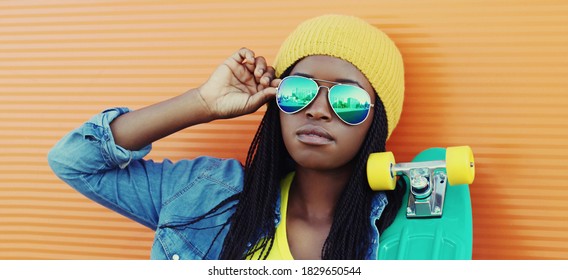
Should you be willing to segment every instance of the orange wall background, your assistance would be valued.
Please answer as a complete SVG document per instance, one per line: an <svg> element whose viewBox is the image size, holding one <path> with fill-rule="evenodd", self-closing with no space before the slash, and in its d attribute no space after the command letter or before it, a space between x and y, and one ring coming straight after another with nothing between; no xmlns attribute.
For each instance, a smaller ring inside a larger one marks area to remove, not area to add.
<svg viewBox="0 0 568 280"><path fill-rule="evenodd" d="M419 151L434 146L471 145L476 156L477 178L471 187L474 221L474 259L568 259L568 109L568 2L546 0L484 1L420 0L396 1L340 1L318 0L256 1L202 0L196 1L21 0L0 2L0 259L148 259L154 232L86 199L56 178L47 165L46 153L63 135L107 107L126 106L135 109L172 97L202 83L219 63L240 47L247 46L272 62L280 43L297 24L307 18L325 13L344 13L360 16L387 32L399 46L405 60L407 88L402 120L388 144L399 162L410 160ZM196 126L157 142L150 156L156 159L170 158L176 160L206 154L243 160L262 112L236 119Z"/></svg>

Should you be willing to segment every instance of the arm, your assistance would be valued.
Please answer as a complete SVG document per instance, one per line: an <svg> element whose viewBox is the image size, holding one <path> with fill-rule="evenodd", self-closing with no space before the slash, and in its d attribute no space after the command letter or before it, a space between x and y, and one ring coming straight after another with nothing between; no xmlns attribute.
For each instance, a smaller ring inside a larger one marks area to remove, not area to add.
<svg viewBox="0 0 568 280"><path fill-rule="evenodd" d="M277 80L273 80L274 70L260 57L255 58L251 50L241 49L218 67L208 81L200 87L166 101L133 112L123 108L107 110L71 132L58 142L48 155L49 164L55 173L64 181L91 199L152 228L156 228L162 201L178 187L188 183L206 166L211 164L210 160L181 161L175 164L168 161L157 163L141 160L149 152L152 142L189 126L221 118L230 118L253 112L274 96Z"/></svg>
<svg viewBox="0 0 568 280"><path fill-rule="evenodd" d="M181 95L154 105L120 116L111 125L113 135L117 144L127 149L136 150L146 146L155 141L190 126L211 121L217 119L236 117L254 112L275 95L279 80L274 80L274 69L267 66L265 59L261 57L254 57L254 52L244 48L235 53L216 69L207 82L197 89L193 89Z"/></svg>
<svg viewBox="0 0 568 280"><path fill-rule="evenodd" d="M156 229L160 218L160 214L163 208L182 194L186 197L194 197L193 201L199 201L198 197L208 196L212 202L214 197L220 198L226 194L235 193L240 179L240 163L235 160L224 160L206 157L201 157L191 160L182 160L175 163L168 160L160 163L141 159L151 150L149 145L138 151L129 151L115 144L109 124L116 117L124 114L129 110L122 108L114 108L97 115L81 126L65 136L52 148L48 156L49 165L59 178L90 199L104 206L152 229ZM211 175L212 169L218 172L215 176L226 176L221 187L214 185L203 185L203 175ZM202 214L208 210L200 202L189 209L185 213ZM191 194L185 191L191 185Z"/></svg>

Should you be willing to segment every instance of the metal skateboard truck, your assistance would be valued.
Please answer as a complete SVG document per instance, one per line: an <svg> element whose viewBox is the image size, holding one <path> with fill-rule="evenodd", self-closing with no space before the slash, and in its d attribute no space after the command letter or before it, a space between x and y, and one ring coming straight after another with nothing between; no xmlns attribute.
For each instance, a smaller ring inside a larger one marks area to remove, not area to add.
<svg viewBox="0 0 568 280"><path fill-rule="evenodd" d="M367 173L369 184L373 190L378 191L394 190L396 183L396 178L407 181L405 192L402 199L402 206L397 213L391 225L382 232L379 238L379 247L377 258L385 260L401 259L408 260L426 259L463 260L472 259L473 237L473 221L471 199L468 184L472 183L475 171L473 155L470 147L430 148L418 153L410 163L395 164L393 154L389 152L371 154L367 166Z"/></svg>
<svg viewBox="0 0 568 280"><path fill-rule="evenodd" d="M393 153L389 152L375 153L370 155L367 165L367 174L370 186L374 191L389 190L393 190L396 185L397 176L406 176L410 184L410 192L406 209L406 216L410 218L441 217L444 209L444 201L446 193L446 187L449 180L450 185L472 184L475 174L475 167L473 155L470 146L458 146L446 148L446 159L442 160L402 163L395 164Z"/></svg>

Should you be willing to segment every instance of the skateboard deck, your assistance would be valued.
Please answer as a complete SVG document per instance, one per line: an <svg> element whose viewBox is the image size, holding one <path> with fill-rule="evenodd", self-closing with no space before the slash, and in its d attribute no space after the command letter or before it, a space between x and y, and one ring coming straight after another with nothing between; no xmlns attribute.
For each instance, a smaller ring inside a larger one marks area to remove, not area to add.
<svg viewBox="0 0 568 280"><path fill-rule="evenodd" d="M426 259L465 260L472 258L472 241L473 237L472 214L469 186L465 184L452 186L448 183L443 204L443 214L438 217L429 217L407 218L408 199L410 185L408 176L399 176L399 180L404 179L408 183L402 205L392 225L387 228L380 236L379 259L399 259L422 260ZM446 156L446 148L431 148L422 152L415 157L412 162L437 161L444 160Z"/></svg>

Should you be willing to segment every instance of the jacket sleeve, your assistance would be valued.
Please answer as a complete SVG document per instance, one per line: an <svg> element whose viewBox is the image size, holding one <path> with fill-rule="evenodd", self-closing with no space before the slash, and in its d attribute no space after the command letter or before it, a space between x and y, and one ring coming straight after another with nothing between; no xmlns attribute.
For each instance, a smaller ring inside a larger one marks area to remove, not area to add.
<svg viewBox="0 0 568 280"><path fill-rule="evenodd" d="M187 161L179 165L174 164L166 160L161 164L141 159L151 151L151 144L138 151L130 151L115 144L109 124L115 118L129 111L127 108L113 108L105 111L95 116L81 126L64 136L50 151L48 155L49 165L57 176L78 191L92 200L155 230L158 223L163 192L164 184L172 184L163 178L177 178L192 168L192 163Z"/></svg>

